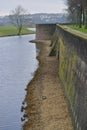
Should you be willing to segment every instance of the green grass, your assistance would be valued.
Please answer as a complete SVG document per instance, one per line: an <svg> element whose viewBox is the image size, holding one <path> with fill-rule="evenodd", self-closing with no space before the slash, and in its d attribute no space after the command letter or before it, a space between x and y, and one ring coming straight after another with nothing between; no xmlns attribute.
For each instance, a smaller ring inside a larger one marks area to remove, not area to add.
<svg viewBox="0 0 87 130"><path fill-rule="evenodd" d="M83 25L80 29L78 26L74 25L69 25L70 28L77 30L82 32L87 33L87 29L83 28L85 27Z"/></svg>
<svg viewBox="0 0 87 130"><path fill-rule="evenodd" d="M16 27L12 26L0 26L0 36L12 36L17 35L18 31ZM21 33L22 35L29 34L34 34L35 32L31 30L29 30L25 28L23 28Z"/></svg>

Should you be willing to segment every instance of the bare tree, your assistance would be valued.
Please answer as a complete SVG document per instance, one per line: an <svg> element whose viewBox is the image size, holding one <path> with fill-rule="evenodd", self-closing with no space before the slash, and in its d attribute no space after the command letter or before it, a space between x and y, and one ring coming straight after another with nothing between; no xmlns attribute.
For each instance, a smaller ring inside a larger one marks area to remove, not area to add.
<svg viewBox="0 0 87 130"><path fill-rule="evenodd" d="M20 6L18 6L13 10L12 10L10 15L9 16L10 19L12 24L18 29L18 31L17 35L20 35L23 27L24 21L24 16L26 12L26 11L23 7L19 5Z"/></svg>

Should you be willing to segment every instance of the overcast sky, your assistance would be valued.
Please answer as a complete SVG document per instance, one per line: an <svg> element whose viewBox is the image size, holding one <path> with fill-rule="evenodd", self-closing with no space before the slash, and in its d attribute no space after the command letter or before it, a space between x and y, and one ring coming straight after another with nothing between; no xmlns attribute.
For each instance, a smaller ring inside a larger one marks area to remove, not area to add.
<svg viewBox="0 0 87 130"><path fill-rule="evenodd" d="M18 5L20 5L24 8L28 10L28 12L32 14L33 13L60 13L64 12L64 11L66 7L65 0L0 0L0 15L10 14L9 13L10 11L15 9Z"/></svg>

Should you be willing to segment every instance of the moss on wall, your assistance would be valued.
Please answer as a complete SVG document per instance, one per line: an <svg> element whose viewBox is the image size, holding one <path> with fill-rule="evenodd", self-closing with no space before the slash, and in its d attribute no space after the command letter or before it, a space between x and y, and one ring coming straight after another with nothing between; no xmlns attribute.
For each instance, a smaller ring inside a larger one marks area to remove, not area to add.
<svg viewBox="0 0 87 130"><path fill-rule="evenodd" d="M63 84L65 92L65 94L67 97L69 104L69 105L71 112L73 118L72 118L74 123L75 129L76 130L87 130L87 115L84 113L87 113L87 102L86 97L87 99L87 42L85 39L81 38L80 39L78 35L77 38L75 35L71 34L68 32L62 29L61 27L57 27L57 29L52 40L51 48L52 47L50 55L53 56L55 55L58 56L59 66L58 65L59 77L60 79Z"/></svg>
<svg viewBox="0 0 87 130"><path fill-rule="evenodd" d="M77 59L78 58L77 55L71 52L70 48L69 48L65 45L62 36L61 38L60 36L59 41L58 43L60 47L59 48L59 76L65 87L66 94L69 100L72 105L73 109L75 109L75 98L74 100L75 96L75 91L76 87L75 89L76 85L75 87L76 82L76 78L75 67Z"/></svg>

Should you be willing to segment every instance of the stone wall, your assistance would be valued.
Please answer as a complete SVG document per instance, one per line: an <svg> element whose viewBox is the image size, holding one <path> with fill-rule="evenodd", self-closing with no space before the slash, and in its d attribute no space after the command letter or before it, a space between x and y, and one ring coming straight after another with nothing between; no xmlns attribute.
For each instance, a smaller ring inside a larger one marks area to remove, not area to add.
<svg viewBox="0 0 87 130"><path fill-rule="evenodd" d="M75 128L75 130L87 130L87 40L73 34L65 30L59 26L57 26L56 30L56 34L54 40L55 38L57 42L56 43L58 47L57 51L58 55L59 63L59 77L63 84L65 92L66 95L69 103L69 108L70 108L73 121Z"/></svg>
<svg viewBox="0 0 87 130"><path fill-rule="evenodd" d="M66 98L67 96L70 111L72 116L73 123L75 128L75 130L87 130L87 39L85 39L77 35L75 35L71 32L69 32L61 27L62 26L59 26L51 24L43 25L37 25L36 28L36 39L39 40L52 40L52 46L50 55L52 56L56 55L58 60L59 60L59 64L58 69L59 73L59 77L64 87Z"/></svg>
<svg viewBox="0 0 87 130"><path fill-rule="evenodd" d="M36 27L36 40L51 40L55 30L56 26L56 24L37 24Z"/></svg>

